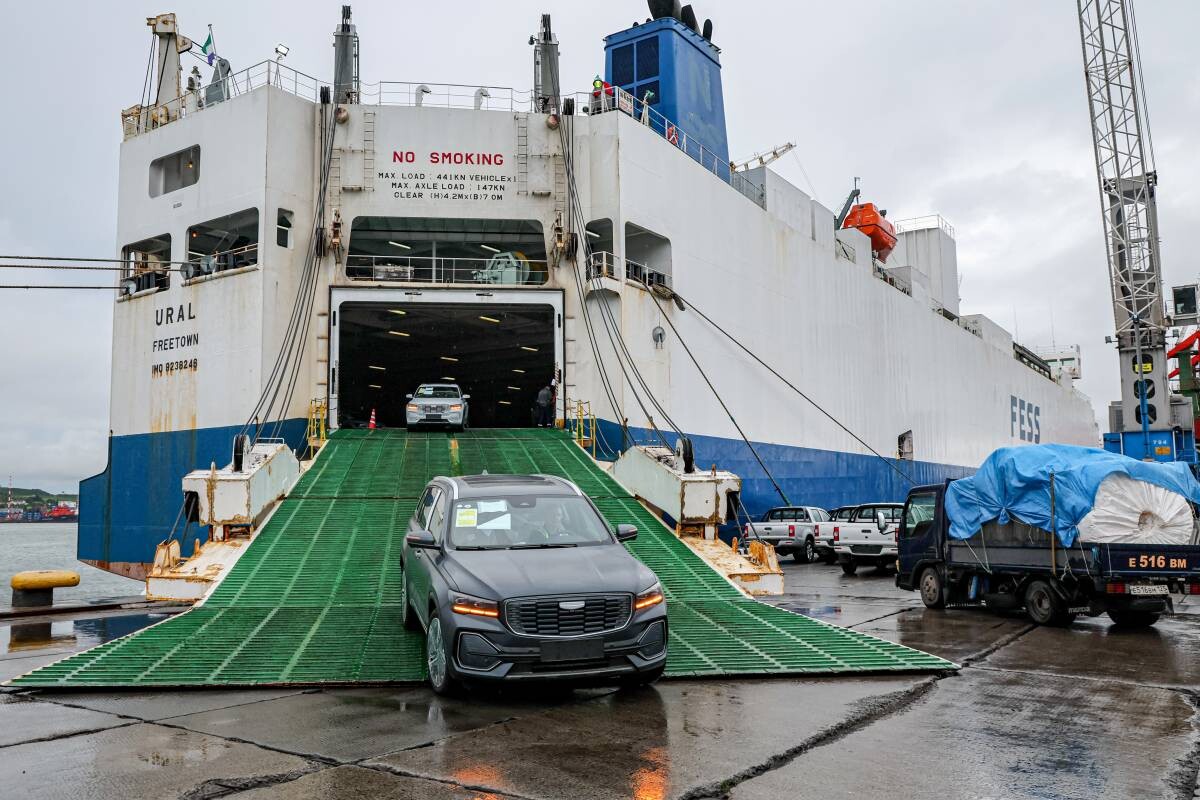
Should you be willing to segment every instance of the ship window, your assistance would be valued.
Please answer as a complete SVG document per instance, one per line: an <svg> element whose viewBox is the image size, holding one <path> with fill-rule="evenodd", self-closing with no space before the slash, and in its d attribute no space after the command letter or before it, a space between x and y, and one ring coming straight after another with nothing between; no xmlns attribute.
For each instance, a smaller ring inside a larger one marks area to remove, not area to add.
<svg viewBox="0 0 1200 800"><path fill-rule="evenodd" d="M611 60L612 67L610 83L617 86L628 86L634 82L634 44L629 44L613 49Z"/></svg>
<svg viewBox="0 0 1200 800"><path fill-rule="evenodd" d="M167 288L169 284L169 274L171 255L171 235L161 234L125 246L122 250L123 267L121 293L127 295L153 288Z"/></svg>
<svg viewBox="0 0 1200 800"><path fill-rule="evenodd" d="M642 81L659 76L659 42L657 37L652 37L638 42L636 56L636 74L637 80Z"/></svg>
<svg viewBox="0 0 1200 800"><path fill-rule="evenodd" d="M156 159L151 162L149 172L149 193L151 197L157 197L195 184L198 180L200 168L200 145L194 145L190 147Z"/></svg>
<svg viewBox="0 0 1200 800"><path fill-rule="evenodd" d="M672 270L670 240L633 223L625 223L625 275L627 280L648 285L659 284L670 286Z"/></svg>
<svg viewBox="0 0 1200 800"><path fill-rule="evenodd" d="M469 218L375 217L356 217L352 224L346 266L348 278L363 280L438 283L503 284L540 285L546 283L548 275L544 234L540 221Z"/></svg>
<svg viewBox="0 0 1200 800"><path fill-rule="evenodd" d="M277 229L276 234L277 246L285 248L291 248L292 242L293 212L282 209L278 209L277 216Z"/></svg>
<svg viewBox="0 0 1200 800"><path fill-rule="evenodd" d="M208 274L257 264L259 233L259 209L253 208L220 217L188 228L187 249L188 263L197 265L192 275Z"/></svg>

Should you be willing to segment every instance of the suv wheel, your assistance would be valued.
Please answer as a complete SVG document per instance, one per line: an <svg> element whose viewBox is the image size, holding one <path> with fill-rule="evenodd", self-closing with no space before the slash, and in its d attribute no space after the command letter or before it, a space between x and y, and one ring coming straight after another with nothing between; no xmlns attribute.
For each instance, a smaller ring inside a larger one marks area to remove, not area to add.
<svg viewBox="0 0 1200 800"><path fill-rule="evenodd" d="M936 567L927 567L921 574L919 584L921 599L926 607L932 609L942 609L946 605L943 578Z"/></svg>
<svg viewBox="0 0 1200 800"><path fill-rule="evenodd" d="M449 667L450 656L444 638L441 623L435 609L431 614L426 636L426 644L427 666L430 684L434 692L440 695L451 695L455 693L458 687L456 682L450 674Z"/></svg>
<svg viewBox="0 0 1200 800"><path fill-rule="evenodd" d="M857 564L852 560L845 560L840 563L845 575L854 575L857 570Z"/></svg>

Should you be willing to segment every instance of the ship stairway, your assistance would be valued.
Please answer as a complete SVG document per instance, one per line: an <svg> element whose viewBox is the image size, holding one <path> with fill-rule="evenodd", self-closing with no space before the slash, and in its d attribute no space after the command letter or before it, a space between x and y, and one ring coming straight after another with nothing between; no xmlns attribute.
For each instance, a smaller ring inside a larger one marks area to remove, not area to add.
<svg viewBox="0 0 1200 800"><path fill-rule="evenodd" d="M340 149L334 148L330 158L329 174L327 192L328 192L327 207L331 209L340 209L341 205L342 181L342 159Z"/></svg>
<svg viewBox="0 0 1200 800"><path fill-rule="evenodd" d="M516 115L517 133L517 194L528 194L529 147L528 130L528 114L519 113Z"/></svg>
<svg viewBox="0 0 1200 800"><path fill-rule="evenodd" d="M564 431L541 429L479 429L456 434L357 429L337 431L232 569L201 605L147 628L35 670L9 682L22 687L171 687L404 683L424 680L423 636L405 630L401 622L401 543L421 492L432 475L548 473L568 478L585 491L611 524L632 523L640 530L629 550L657 573L667 596L670 631L667 677L846 674L953 670L954 663L863 633L841 628L748 598L716 572L592 460Z"/></svg>
<svg viewBox="0 0 1200 800"><path fill-rule="evenodd" d="M363 127L363 178L362 187L364 191L374 191L376 146L375 129L376 112L369 110L364 110L362 123Z"/></svg>

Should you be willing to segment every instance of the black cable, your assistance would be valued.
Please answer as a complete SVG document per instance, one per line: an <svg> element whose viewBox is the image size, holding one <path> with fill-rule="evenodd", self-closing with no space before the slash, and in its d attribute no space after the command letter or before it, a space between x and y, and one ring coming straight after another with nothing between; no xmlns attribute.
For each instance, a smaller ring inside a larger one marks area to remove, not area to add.
<svg viewBox="0 0 1200 800"><path fill-rule="evenodd" d="M336 113L330 113L327 128L323 127L321 178L304 270L297 288L297 294L291 317L274 367L258 403L243 427L242 434L246 431L253 420L257 419L260 412L269 420L284 383L283 376L288 375L287 388L272 435L277 434L284 415L293 395L306 342L302 327L311 322L311 312L319 276L319 260L317 256L318 233L323 229L325 201L331 169Z"/></svg>
<svg viewBox="0 0 1200 800"><path fill-rule="evenodd" d="M641 400L636 388L630 380L621 357L622 351L636 379L649 401L681 439L686 438L657 398L643 376L625 342L619 324L605 302L600 302L601 320L622 372L638 404L650 425L664 447L670 449L670 445ZM571 219L576 219L584 234L581 238L586 269L591 260L592 252L590 243L586 237L586 219L579 201L574 168L573 149L568 147L565 125L559 125L559 135L564 153L564 167L569 188L568 224ZM586 291L578 272L578 264L573 264L573 270L586 316L587 310L585 297ZM628 425L623 425L627 433ZM599 281L597 276L592 282Z"/></svg>
<svg viewBox="0 0 1200 800"><path fill-rule="evenodd" d="M104 290L115 291L120 287L114 286L94 286L80 285L76 286L68 285L20 285L0 284L0 290L9 289L35 290L52 289L79 290Z"/></svg>
<svg viewBox="0 0 1200 800"><path fill-rule="evenodd" d="M0 269L59 270L109 271L124 272L129 270L125 267L92 266L76 265L46 264L22 264L0 263ZM149 272L180 272L184 270L177 268L165 268L161 269L148 269Z"/></svg>
<svg viewBox="0 0 1200 800"><path fill-rule="evenodd" d="M259 399L238 434L244 435L259 417L268 398L272 404L266 407L268 417L278 391L278 380L290 361L303 307L304 290L308 282L314 278L316 267L316 237L321 225L321 212L323 208L332 152L332 132L336 115L330 112L328 121L322 128L324 153L322 159L321 183L304 268L297 286L296 295L291 314L275 361L260 394Z"/></svg>
<svg viewBox="0 0 1200 800"><path fill-rule="evenodd" d="M900 476L911 484L916 485L916 481L896 465L873 448L814 400L797 387L714 321L690 301L675 293L676 297L768 371L805 400L867 450L886 464Z"/></svg>
<svg viewBox="0 0 1200 800"><path fill-rule="evenodd" d="M727 405L698 361L683 337L679 332L671 318L662 307L653 290L647 287L650 296L663 317L712 393L769 480L786 505L791 505L789 499L735 418Z"/></svg>
<svg viewBox="0 0 1200 800"><path fill-rule="evenodd" d="M65 256L39 256L17 255L0 255L0 259L20 261L61 261L95 263L129 264L129 260L122 258L75 257ZM176 264L183 265L196 263L192 261L181 261L159 260L153 263L162 264Z"/></svg>
<svg viewBox="0 0 1200 800"><path fill-rule="evenodd" d="M622 351L639 384L656 410L681 439L687 437L659 401L642 374L627 346L619 324L606 303L600 303L601 319L619 362ZM590 263L593 251L586 237L586 220L577 198L577 192L572 192L572 207L584 232L582 239L585 259L585 270ZM648 413L647 419L664 446L669 448L669 444ZM569 186L575 188L574 165L572 160L568 170ZM600 276L592 277L592 286L599 286ZM616 344L620 345L619 352Z"/></svg>
<svg viewBox="0 0 1200 800"><path fill-rule="evenodd" d="M624 446L624 439L630 436L624 412L617 400L599 351L584 293L581 286L579 298L589 345L591 349L601 379L601 383L615 416L622 431L622 449ZM559 136L564 153L564 167L565 169L569 149L565 133L566 122L560 128ZM576 285L580 283L576 268L572 267Z"/></svg>
<svg viewBox="0 0 1200 800"><path fill-rule="evenodd" d="M149 93L151 77L153 74L152 69L157 39L153 34L150 41L149 56L144 75L144 81L143 92L141 96L141 105L145 108L149 103ZM141 122L139 119L139 127Z"/></svg>

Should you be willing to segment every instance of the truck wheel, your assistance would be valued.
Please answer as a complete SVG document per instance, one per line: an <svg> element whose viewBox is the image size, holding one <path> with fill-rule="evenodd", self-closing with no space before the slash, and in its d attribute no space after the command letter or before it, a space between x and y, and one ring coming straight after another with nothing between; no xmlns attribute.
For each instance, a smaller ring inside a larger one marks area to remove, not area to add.
<svg viewBox="0 0 1200 800"><path fill-rule="evenodd" d="M1031 582L1026 591L1025 598L1025 605L1027 613L1033 622L1039 625L1062 627L1068 626L1074 622L1076 615L1068 612L1062 601L1054 591L1048 581L1039 579Z"/></svg>
<svg viewBox="0 0 1200 800"><path fill-rule="evenodd" d="M812 539L808 537L805 541L802 549L796 551L792 554L797 563L811 563L816 560L815 549Z"/></svg>
<svg viewBox="0 0 1200 800"><path fill-rule="evenodd" d="M857 564L851 560L841 561L842 569L845 575L854 575L857 570Z"/></svg>
<svg viewBox="0 0 1200 800"><path fill-rule="evenodd" d="M936 567L927 567L921 574L919 585L920 593L922 601L927 608L934 609L944 609L946 604L944 582L940 572Z"/></svg>
<svg viewBox="0 0 1200 800"><path fill-rule="evenodd" d="M1153 626L1161 616L1159 612L1139 611L1123 609L1113 609L1106 612L1115 625L1122 627L1137 628Z"/></svg>

